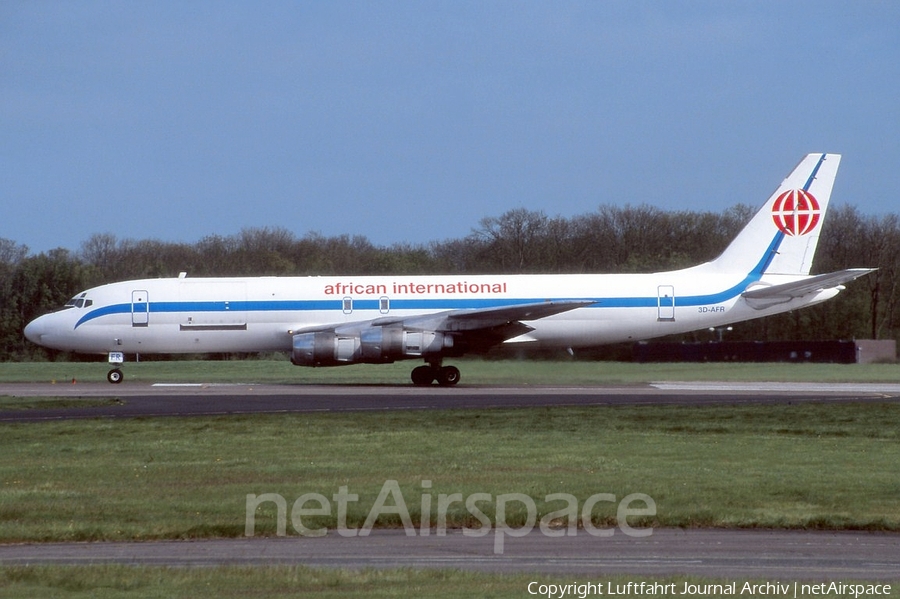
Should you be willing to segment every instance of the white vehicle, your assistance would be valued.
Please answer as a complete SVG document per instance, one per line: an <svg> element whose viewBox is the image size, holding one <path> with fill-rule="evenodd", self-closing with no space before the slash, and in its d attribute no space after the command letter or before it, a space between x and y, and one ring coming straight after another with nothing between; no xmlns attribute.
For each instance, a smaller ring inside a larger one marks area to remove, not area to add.
<svg viewBox="0 0 900 599"><path fill-rule="evenodd" d="M107 379L116 384L124 378L119 367L126 354L289 351L294 365L329 366L420 359L427 363L412 370L413 383L455 385L461 377L457 367L443 365L444 359L504 344L572 348L651 338L724 325L810 306L834 297L846 283L873 270L862 268L810 276L810 269L841 156L835 154L810 154L804 158L718 259L688 269L645 274L527 275L188 278L183 274L176 278L136 280L103 285L78 294L61 310L37 318L26 327L25 336L34 343L61 350L109 355L113 367Z"/></svg>

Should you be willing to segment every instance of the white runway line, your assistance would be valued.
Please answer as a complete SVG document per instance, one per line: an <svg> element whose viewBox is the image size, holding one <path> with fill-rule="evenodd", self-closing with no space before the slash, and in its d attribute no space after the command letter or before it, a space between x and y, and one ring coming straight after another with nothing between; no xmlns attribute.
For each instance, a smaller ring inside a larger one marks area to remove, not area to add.
<svg viewBox="0 0 900 599"><path fill-rule="evenodd" d="M808 393L847 393L900 394L900 384L896 383L807 383L785 382L653 382L650 387L665 391L708 391L731 392L785 392Z"/></svg>

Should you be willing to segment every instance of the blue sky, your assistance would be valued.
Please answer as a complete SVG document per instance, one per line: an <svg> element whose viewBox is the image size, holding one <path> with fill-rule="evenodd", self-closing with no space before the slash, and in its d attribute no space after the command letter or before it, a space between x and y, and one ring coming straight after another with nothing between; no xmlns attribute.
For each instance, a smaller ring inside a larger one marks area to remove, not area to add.
<svg viewBox="0 0 900 599"><path fill-rule="evenodd" d="M651 204L660 208L719 211L738 203L759 205L803 155L814 150L844 154L833 201L875 216L900 210L900 2L634 2L415 2L226 2L12 1L0 3L0 235L40 252L59 247L75 250L94 233L114 233L118 238L195 242L208 235L232 235L247 227L283 227L297 234L364 235L378 245L464 237L483 218L521 207L563 217L592 212L602 204Z"/></svg>

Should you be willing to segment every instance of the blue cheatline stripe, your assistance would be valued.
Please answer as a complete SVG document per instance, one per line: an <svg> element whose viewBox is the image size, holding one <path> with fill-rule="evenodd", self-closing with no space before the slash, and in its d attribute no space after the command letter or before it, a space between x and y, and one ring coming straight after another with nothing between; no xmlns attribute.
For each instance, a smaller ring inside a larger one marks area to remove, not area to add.
<svg viewBox="0 0 900 599"><path fill-rule="evenodd" d="M391 311L406 310L434 310L473 309L520 305L545 301L578 300L586 299L596 303L586 308L652 308L658 305L658 296L647 297L535 298L472 298L408 299L390 298ZM342 299L327 300L224 301L176 302L151 302L149 311L155 314L192 312L223 313L232 312L293 312L326 311L342 312L343 304ZM675 297L675 305L679 307L715 304L731 300L744 291L749 284L760 279L775 254L784 234L779 231L773 238L757 265L739 283L723 291L711 294ZM96 308L84 315L75 325L76 329L84 323L109 315L132 313L132 303L123 303ZM380 308L380 299L353 299L353 309L374 311Z"/></svg>
<svg viewBox="0 0 900 599"><path fill-rule="evenodd" d="M78 328L82 324L88 321L108 315L130 313L132 310L131 303L126 304L117 304L99 307L86 314L76 324L74 328Z"/></svg>
<svg viewBox="0 0 900 599"><path fill-rule="evenodd" d="M180 302L151 302L149 312L156 313L200 312L283 312L326 311L343 312L342 299L329 300L226 301ZM737 284L721 292L704 295L675 297L675 307L687 307L722 303L733 299L742 293L748 285L759 280L770 265L786 234L778 230L756 266ZM511 306L547 301L546 296L541 298L443 299L390 299L391 310L437 310L472 309ZM654 308L658 306L659 297L594 298L550 298L551 301L574 300L590 300L596 303L586 308ZM76 323L75 329L89 321L109 315L132 313L132 303L123 303L96 308L85 315ZM353 309L375 311L381 307L378 299L353 299ZM808 191L826 157L823 153L802 189Z"/></svg>
<svg viewBox="0 0 900 599"><path fill-rule="evenodd" d="M813 170L803 188L804 191L808 191L812 183L815 179L818 171L826 158L826 154L822 154L822 155Z"/></svg>
<svg viewBox="0 0 900 599"><path fill-rule="evenodd" d="M545 301L577 300L584 299L597 302L588 308L653 308L658 306L658 296L647 297L539 298L506 298L466 299L452 298L430 299L390 299L391 310L436 310L473 309L520 305ZM326 311L342 312L343 306L342 299L327 300L224 301L174 302L151 302L149 311L154 314L192 312L222 313L231 312L293 312ZM744 291L749 284L758 280L770 263L784 235L779 231L773 238L757 265L739 283L723 291L712 294L676 297L675 305L679 307L715 304L731 300ZM76 329L84 323L109 315L132 313L132 303L122 303L97 308L84 315L75 325ZM353 310L378 310L380 305L379 299L353 299Z"/></svg>
<svg viewBox="0 0 900 599"><path fill-rule="evenodd" d="M439 310L472 309L522 305L550 300L555 301L588 299L597 303L587 308L655 308L658 304L658 297L650 297L536 298L490 298L390 299L391 311L408 310ZM149 311L154 314L191 312L222 313L253 312L291 312L332 311L341 314L343 307L342 299L328 300L229 301L187 302L151 302ZM693 306L720 303L732 299L741 293L750 283L759 279L768 261L765 257L741 282L721 292L705 295L675 297L675 306ZM76 329L84 323L109 315L132 313L132 303L124 303L97 308L86 314L75 325ZM353 311L375 311L380 309L380 301L376 299L353 299ZM773 240L772 245L776 244L778 240Z"/></svg>

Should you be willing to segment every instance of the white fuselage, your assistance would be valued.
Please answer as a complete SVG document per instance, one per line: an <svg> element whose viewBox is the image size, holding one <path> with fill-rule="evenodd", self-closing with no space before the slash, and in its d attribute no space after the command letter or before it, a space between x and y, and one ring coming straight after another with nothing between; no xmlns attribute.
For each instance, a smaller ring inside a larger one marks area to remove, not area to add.
<svg viewBox="0 0 900 599"><path fill-rule="evenodd" d="M513 343L537 347L574 348L645 339L718 326L792 310L827 300L843 289L842 284L872 271L868 269L851 269L811 276L810 270L840 159L837 154L814 153L806 155L717 259L688 269L650 274L383 276L207 278L148 279L122 282L93 288L70 300L66 309L36 318L25 329L26 338L38 344L66 351L108 353L111 364L122 363L125 353L289 352L293 364L311 366L381 363L418 357L427 362L410 373L414 385L455 385L461 376L457 367L443 365L442 359ZM122 372L115 368L107 375L111 383L121 382Z"/></svg>
<svg viewBox="0 0 900 599"><path fill-rule="evenodd" d="M29 339L48 347L79 352L182 353L291 351L293 335L306 329L389 317L400 318L433 313L560 300L591 300L594 304L525 323L534 330L505 341L540 347L580 347L651 338L726 324L811 305L835 296L836 288L763 308L750 306L740 294L761 278L757 275L721 273L699 268L651 274L593 275L363 276L330 277L174 278L127 281L96 287L82 294L80 304L38 318L25 329ZM763 284L777 284L803 277L763 275Z"/></svg>

